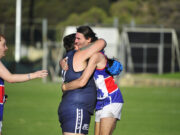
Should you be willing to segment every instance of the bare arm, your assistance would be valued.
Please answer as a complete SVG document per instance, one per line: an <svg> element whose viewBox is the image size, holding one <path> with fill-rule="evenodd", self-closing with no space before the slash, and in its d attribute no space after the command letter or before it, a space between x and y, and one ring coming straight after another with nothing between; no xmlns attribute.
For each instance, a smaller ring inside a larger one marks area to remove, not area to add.
<svg viewBox="0 0 180 135"><path fill-rule="evenodd" d="M86 61L88 59L94 54L100 51L106 47L106 41L102 39L99 39L96 41L88 47L86 49L76 52L78 53L77 58L78 59L81 61ZM60 60L59 64L63 70L67 71L68 70L68 66L66 58L65 58L61 60Z"/></svg>
<svg viewBox="0 0 180 135"><path fill-rule="evenodd" d="M101 39L96 40L98 41L92 42L94 43L87 48L83 50L77 52L79 53L78 56L80 60L84 61L88 59L94 54L100 51L106 47L106 43L105 40Z"/></svg>
<svg viewBox="0 0 180 135"><path fill-rule="evenodd" d="M90 59L88 63L88 65L80 78L77 79L68 83L64 83L62 86L62 89L63 91L72 90L83 87L86 85L89 79L93 73L95 69L97 64L99 61L99 56L98 56L99 54L97 53L93 55Z"/></svg>
<svg viewBox="0 0 180 135"><path fill-rule="evenodd" d="M88 59L94 54L100 51L106 47L106 43L105 40L101 39L99 39L96 41L91 45L87 48L83 50L79 51L78 52L78 56L76 55L78 58L76 58L82 61L86 61ZM63 70L67 71L68 70L68 66L66 58L65 58L61 60L60 60L59 64Z"/></svg>
<svg viewBox="0 0 180 135"><path fill-rule="evenodd" d="M34 72L35 73L23 74L11 74L8 70L2 63L0 60L0 77L4 79L6 81L10 83L21 82L23 82L37 78L43 78L47 76L48 74L46 70L42 70Z"/></svg>

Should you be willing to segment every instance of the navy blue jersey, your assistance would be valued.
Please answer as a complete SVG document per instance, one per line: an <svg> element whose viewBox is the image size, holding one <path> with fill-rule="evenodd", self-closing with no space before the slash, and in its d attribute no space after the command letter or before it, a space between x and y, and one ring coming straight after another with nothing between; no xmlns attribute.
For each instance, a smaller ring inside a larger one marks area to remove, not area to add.
<svg viewBox="0 0 180 135"><path fill-rule="evenodd" d="M74 90L66 91L63 95L59 110L66 110L66 108L71 107L71 105L78 107L84 108L85 109L92 113L94 112L94 110L96 102L96 86L94 80L92 75L91 77L87 83L83 88L81 88ZM74 71L73 66L73 57L76 51L73 50L73 51L68 52L66 56L68 59L68 68L70 68L66 71L63 71L62 75L63 75L64 82L69 82L77 79L82 75L83 71L77 72Z"/></svg>

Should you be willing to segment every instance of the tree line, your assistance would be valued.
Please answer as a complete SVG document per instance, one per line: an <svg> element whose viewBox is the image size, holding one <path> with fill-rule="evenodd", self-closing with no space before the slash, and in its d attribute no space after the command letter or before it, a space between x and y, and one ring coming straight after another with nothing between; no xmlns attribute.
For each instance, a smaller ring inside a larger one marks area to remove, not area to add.
<svg viewBox="0 0 180 135"><path fill-rule="evenodd" d="M137 25L146 24L162 25L166 27L170 27L179 28L180 18L180 0L22 0L22 15L23 23L30 24L28 25L33 25L37 19L41 19L46 18L48 19L48 24L51 25L63 26L70 25L80 25L84 24L99 25L101 24L106 25L112 25L114 18L117 18L120 26L123 24L129 24L133 20ZM15 12L16 0L0 0L0 24L15 24Z"/></svg>

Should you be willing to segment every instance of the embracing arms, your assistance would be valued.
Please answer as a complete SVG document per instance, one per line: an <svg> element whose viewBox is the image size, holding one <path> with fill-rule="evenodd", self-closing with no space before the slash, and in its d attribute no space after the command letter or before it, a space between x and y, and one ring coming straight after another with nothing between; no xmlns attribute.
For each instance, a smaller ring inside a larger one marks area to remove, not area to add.
<svg viewBox="0 0 180 135"><path fill-rule="evenodd" d="M88 65L84 71L81 77L75 80L68 83L63 83L62 88L63 91L72 90L83 87L85 86L89 79L92 75L95 69L98 62L99 62L99 58L98 53L94 54L89 60Z"/></svg>
<svg viewBox="0 0 180 135"><path fill-rule="evenodd" d="M88 59L94 54L100 51L106 47L106 41L103 39L98 39L98 40L87 46L86 48L82 48L82 50L78 51L76 57L77 55L77 59L79 59L81 61L86 61ZM66 58L63 59L59 61L61 62L59 63L63 70L68 70L68 66L66 62Z"/></svg>
<svg viewBox="0 0 180 135"><path fill-rule="evenodd" d="M78 51L78 54L81 60L84 61L88 59L94 54L100 51L106 47L106 41L103 39L98 39L98 40L92 43L86 47L85 48L81 48L81 51Z"/></svg>

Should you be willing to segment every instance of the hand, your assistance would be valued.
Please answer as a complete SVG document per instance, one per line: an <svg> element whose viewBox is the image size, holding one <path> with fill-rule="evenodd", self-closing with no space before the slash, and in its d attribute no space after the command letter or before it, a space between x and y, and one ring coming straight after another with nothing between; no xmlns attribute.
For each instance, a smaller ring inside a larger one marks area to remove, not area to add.
<svg viewBox="0 0 180 135"><path fill-rule="evenodd" d="M64 94L65 91L65 85L66 84L62 83L61 89Z"/></svg>
<svg viewBox="0 0 180 135"><path fill-rule="evenodd" d="M65 85L63 82L61 89L63 90L61 91L64 91Z"/></svg>
<svg viewBox="0 0 180 135"><path fill-rule="evenodd" d="M67 58L63 58L65 59L60 60L59 65L60 63L61 68L65 71L69 70L68 69Z"/></svg>
<svg viewBox="0 0 180 135"><path fill-rule="evenodd" d="M42 70L38 71L34 72L34 73L37 79L38 78L43 78L47 76L48 75L48 71L46 70Z"/></svg>

